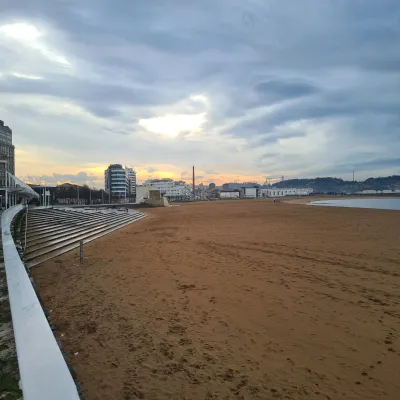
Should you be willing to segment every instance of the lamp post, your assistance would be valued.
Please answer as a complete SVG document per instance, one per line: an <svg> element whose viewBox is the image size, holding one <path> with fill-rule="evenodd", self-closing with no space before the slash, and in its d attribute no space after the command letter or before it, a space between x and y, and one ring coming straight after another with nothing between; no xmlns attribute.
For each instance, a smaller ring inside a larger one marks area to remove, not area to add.
<svg viewBox="0 0 400 400"><path fill-rule="evenodd" d="M46 176L44 176L44 186L45 184L44 189L44 205L47 206L47 187Z"/></svg>
<svg viewBox="0 0 400 400"><path fill-rule="evenodd" d="M41 196L43 197L42 204L43 206L47 206L49 204L49 200L50 200L47 195L47 176L41 176L40 178L40 182L39 186L41 186L42 182L43 181L44 181L44 185ZM39 191L40 193L40 190Z"/></svg>

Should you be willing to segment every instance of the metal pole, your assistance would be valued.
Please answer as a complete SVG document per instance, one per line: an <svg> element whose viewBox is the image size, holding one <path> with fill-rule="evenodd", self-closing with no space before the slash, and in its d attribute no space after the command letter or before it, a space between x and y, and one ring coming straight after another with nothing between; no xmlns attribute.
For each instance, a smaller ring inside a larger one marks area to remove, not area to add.
<svg viewBox="0 0 400 400"><path fill-rule="evenodd" d="M47 206L46 197L46 176L44 176L44 197L43 195L44 204L45 208Z"/></svg>
<svg viewBox="0 0 400 400"><path fill-rule="evenodd" d="M89 192L90 190L89 194L90 194L89 198L89 202L90 206L92 202L91 201L91 188L89 188Z"/></svg>
<svg viewBox="0 0 400 400"><path fill-rule="evenodd" d="M26 217L25 234L24 249L24 253L25 253L27 245L27 236L28 220L28 212L29 208L27 204L26 206Z"/></svg>
<svg viewBox="0 0 400 400"><path fill-rule="evenodd" d="M77 201L79 205L79 185L77 185Z"/></svg>
<svg viewBox="0 0 400 400"><path fill-rule="evenodd" d="M83 264L84 257L84 253L83 240L80 240L80 264Z"/></svg>
<svg viewBox="0 0 400 400"><path fill-rule="evenodd" d="M196 200L195 193L195 168L193 165L193 174L192 179L193 183L192 181L193 189L193 198L194 202Z"/></svg>
<svg viewBox="0 0 400 400"><path fill-rule="evenodd" d="M102 204L104 204L104 190L102 190Z"/></svg>

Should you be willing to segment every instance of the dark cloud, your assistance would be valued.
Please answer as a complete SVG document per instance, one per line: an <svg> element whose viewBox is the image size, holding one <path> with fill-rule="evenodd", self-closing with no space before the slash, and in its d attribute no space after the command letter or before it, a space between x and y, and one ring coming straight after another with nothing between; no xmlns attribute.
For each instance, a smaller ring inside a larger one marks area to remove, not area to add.
<svg viewBox="0 0 400 400"><path fill-rule="evenodd" d="M261 147L275 143L280 140L283 139L297 138L306 136L306 132L300 129L301 130L289 132L273 132L263 135L259 138L253 138L253 137L248 140L250 147L254 148Z"/></svg>
<svg viewBox="0 0 400 400"><path fill-rule="evenodd" d="M266 82L262 82L256 85L255 91L260 94L262 99L266 101L277 101L281 100L294 98L301 97L313 94L318 92L318 89L313 85L309 83L305 82L299 82L293 81L293 82L276 79L277 80L271 80Z"/></svg>
<svg viewBox="0 0 400 400"><path fill-rule="evenodd" d="M342 164L335 166L339 171L348 172L355 170L372 170L378 168L393 168L393 171L396 172L400 170L399 165L400 167L400 158L389 158L391 159L383 158L378 158L370 160L364 162L348 163Z"/></svg>
<svg viewBox="0 0 400 400"><path fill-rule="evenodd" d="M335 174L338 175L345 174L352 175L353 171L355 171L357 175L363 175L364 171L368 172L368 175L373 176L379 176L379 171L384 171L385 176L386 175L400 174L400 158L384 158L382 157L378 158L374 158L374 155L370 157L366 157L366 161L344 162L346 163L329 164L324 167L320 169L321 175L331 175Z"/></svg>
<svg viewBox="0 0 400 400"><path fill-rule="evenodd" d="M383 82L380 86L383 91L380 96L376 98L376 87L370 87L367 83L355 89L354 87L319 91L312 96L305 99L291 99L285 104L253 118L237 123L234 127L223 131L227 134L246 138L252 147L258 147L284 139L305 136L306 132L299 129L288 128L287 124L306 120L315 122L323 120L334 123L339 119L346 119L352 127L350 134L357 138L362 137L382 135L390 137L399 133L400 121L398 114L400 107L400 97L396 94L400 87L400 80L394 78L388 85ZM340 132L336 132L339 137Z"/></svg>
<svg viewBox="0 0 400 400"><path fill-rule="evenodd" d="M115 116L119 114L117 107L126 105L137 106L153 106L163 104L169 101L179 100L179 95L175 97L170 93L166 92L162 93L152 88L145 89L106 83L92 82L74 77L69 77L53 75L45 77L47 79L27 79L10 76L6 77L0 81L0 92L4 93L48 95L75 101L92 113L101 117L108 117Z"/></svg>

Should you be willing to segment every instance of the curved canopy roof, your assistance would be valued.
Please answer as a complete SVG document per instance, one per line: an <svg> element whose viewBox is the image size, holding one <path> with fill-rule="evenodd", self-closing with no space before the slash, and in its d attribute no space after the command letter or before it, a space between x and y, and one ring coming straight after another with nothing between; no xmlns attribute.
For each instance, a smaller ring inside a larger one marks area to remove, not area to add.
<svg viewBox="0 0 400 400"><path fill-rule="evenodd" d="M30 186L26 184L18 178L11 174L12 173L7 172L9 179L9 183L10 181L9 187L7 188L9 192L17 194L23 197L32 198L40 198L39 194L34 191Z"/></svg>

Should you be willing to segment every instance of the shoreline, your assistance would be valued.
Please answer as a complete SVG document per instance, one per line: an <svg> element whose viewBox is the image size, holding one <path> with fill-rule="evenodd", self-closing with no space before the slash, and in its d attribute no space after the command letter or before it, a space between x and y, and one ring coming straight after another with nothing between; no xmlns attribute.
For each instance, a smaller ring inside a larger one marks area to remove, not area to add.
<svg viewBox="0 0 400 400"><path fill-rule="evenodd" d="M400 201L400 196L375 196L367 195L365 196L317 196L305 197L289 199L285 199L283 202L290 204L296 204L301 205L308 204L315 201L319 201L342 200L355 200L386 199L399 199Z"/></svg>

